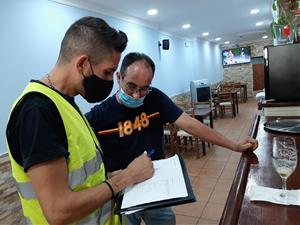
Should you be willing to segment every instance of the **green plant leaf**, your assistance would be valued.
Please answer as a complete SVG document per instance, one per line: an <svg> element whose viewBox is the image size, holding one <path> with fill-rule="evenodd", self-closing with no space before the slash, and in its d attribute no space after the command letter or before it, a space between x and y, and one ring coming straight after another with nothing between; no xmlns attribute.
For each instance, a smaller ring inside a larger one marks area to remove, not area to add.
<svg viewBox="0 0 300 225"><path fill-rule="evenodd" d="M275 22L273 21L270 25L270 30L273 38L275 38L275 34L274 27Z"/></svg>
<svg viewBox="0 0 300 225"><path fill-rule="evenodd" d="M274 11L278 10L277 9L276 5L276 1L274 1L272 5L273 12Z"/></svg>

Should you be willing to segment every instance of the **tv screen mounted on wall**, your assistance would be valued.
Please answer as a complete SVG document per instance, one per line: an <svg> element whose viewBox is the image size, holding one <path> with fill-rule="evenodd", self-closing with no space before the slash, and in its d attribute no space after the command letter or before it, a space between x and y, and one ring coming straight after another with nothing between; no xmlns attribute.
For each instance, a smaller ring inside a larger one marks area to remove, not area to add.
<svg viewBox="0 0 300 225"><path fill-rule="evenodd" d="M242 47L238 48L228 49L222 51L222 58L223 66L235 65L237 64L250 63L251 61L251 50L250 46L246 47Z"/></svg>

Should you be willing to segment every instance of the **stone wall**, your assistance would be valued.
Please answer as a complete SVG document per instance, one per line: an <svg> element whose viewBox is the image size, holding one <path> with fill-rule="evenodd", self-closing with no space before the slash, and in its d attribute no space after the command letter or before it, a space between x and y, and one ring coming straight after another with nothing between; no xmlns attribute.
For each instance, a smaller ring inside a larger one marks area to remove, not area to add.
<svg viewBox="0 0 300 225"><path fill-rule="evenodd" d="M177 103L181 104L179 103L186 103L191 104L191 96L189 90L188 92L182 93L171 97L172 101L177 104Z"/></svg>
<svg viewBox="0 0 300 225"><path fill-rule="evenodd" d="M20 202L14 183L11 172L11 170L9 158L7 154L3 154L5 155L0 156L0 224L11 225L17 225L15 224L21 225L25 224L21 206Z"/></svg>
<svg viewBox="0 0 300 225"><path fill-rule="evenodd" d="M225 67L223 69L223 81L226 82L234 81L235 82L247 83L247 90L248 96L252 97L253 95L253 71L252 64L250 63L248 64L244 64ZM233 48L245 46L251 46L251 55L252 57L256 57L263 56L263 52L264 46L273 45L273 41L272 39L268 39L266 40L253 43L246 43L238 45L232 45L222 46L221 49Z"/></svg>

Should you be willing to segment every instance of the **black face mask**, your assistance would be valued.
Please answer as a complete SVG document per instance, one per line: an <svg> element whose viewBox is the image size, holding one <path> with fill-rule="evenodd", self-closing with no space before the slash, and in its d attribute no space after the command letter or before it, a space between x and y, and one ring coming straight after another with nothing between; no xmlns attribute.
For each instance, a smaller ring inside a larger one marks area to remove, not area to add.
<svg viewBox="0 0 300 225"><path fill-rule="evenodd" d="M90 103L94 103L99 102L103 100L107 97L109 96L113 87L113 80L104 80L95 75L91 66L92 73L91 75L87 77L83 75L84 77L83 84L85 92L85 96L82 96Z"/></svg>

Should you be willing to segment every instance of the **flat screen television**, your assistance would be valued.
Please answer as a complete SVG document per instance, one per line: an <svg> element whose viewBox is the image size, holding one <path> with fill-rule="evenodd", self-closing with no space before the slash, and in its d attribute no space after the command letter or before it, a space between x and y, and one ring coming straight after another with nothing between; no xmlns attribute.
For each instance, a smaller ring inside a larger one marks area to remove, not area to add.
<svg viewBox="0 0 300 225"><path fill-rule="evenodd" d="M286 45L266 47L264 50L265 82L265 90L266 100L273 100L281 102L300 101L300 44L294 44L292 45Z"/></svg>
<svg viewBox="0 0 300 225"><path fill-rule="evenodd" d="M223 66L236 65L238 64L249 63L251 62L251 49L249 45L248 47L244 47L228 49L222 51L222 58Z"/></svg>

